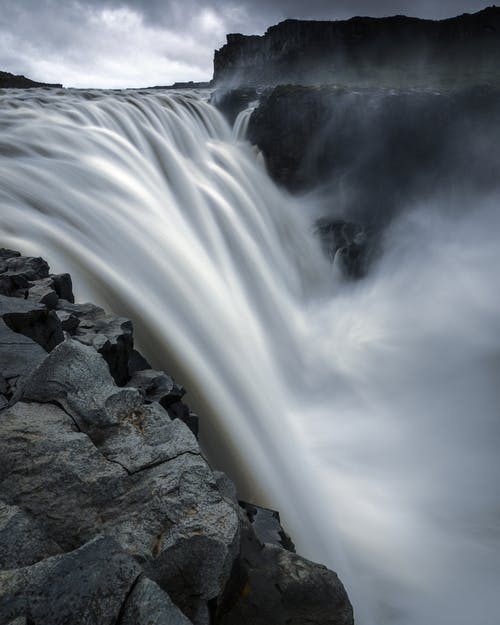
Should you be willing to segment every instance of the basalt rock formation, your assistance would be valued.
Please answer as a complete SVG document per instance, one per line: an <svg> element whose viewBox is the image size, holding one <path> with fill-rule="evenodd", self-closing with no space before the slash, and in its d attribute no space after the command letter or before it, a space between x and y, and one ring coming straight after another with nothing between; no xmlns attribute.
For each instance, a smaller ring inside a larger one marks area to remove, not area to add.
<svg viewBox="0 0 500 625"><path fill-rule="evenodd" d="M355 17L346 21L309 21L287 20L269 28L263 36L227 35L227 44L214 53L214 84L230 86L259 86L283 84L336 84L420 86L469 83L479 81L497 81L500 76L500 68L497 62L500 54L500 8L493 6L474 14L466 14L450 19L435 21L399 16L383 18Z"/></svg>
<svg viewBox="0 0 500 625"><path fill-rule="evenodd" d="M479 12L439 21L403 17L377 18L356 17L346 21L323 22L288 20L268 29L263 36L228 35L227 44L215 53L212 101L232 124L238 113L254 99L259 101L248 121L247 139L261 151L271 178L292 192L314 192L322 196L323 216L316 229L326 252L351 278L363 275L379 244L379 235L393 217L417 199L432 197L436 190L459 197L493 191L500 179L497 163L489 157L500 140L500 64L500 7L490 7Z"/></svg>
<svg viewBox="0 0 500 625"><path fill-rule="evenodd" d="M75 304L69 274L51 275L47 263L40 258L22 257L18 252L2 249L0 253L0 625L17 624L86 625L236 625L283 624L353 625L352 607L336 574L295 554L293 545L273 511L238 502L234 485L224 474L211 470L195 438L197 418L182 401L186 390L165 373L152 370L134 346L131 321L111 315L93 304Z"/></svg>
<svg viewBox="0 0 500 625"><path fill-rule="evenodd" d="M342 248L342 268L351 278L363 275L376 253L379 233L399 214L415 202L430 201L438 193L445 194L453 204L457 199L492 193L500 188L499 160L493 157L500 141L500 89L496 86L479 84L463 88L447 90L370 89L346 88L329 85L319 86L282 85L264 90L248 122L247 139L262 152L269 174L278 183L294 193L315 192L321 199L322 221L317 230L329 257L333 259ZM212 99L228 117L235 114L227 105L239 100L234 94L243 90L236 90ZM359 234L345 237L346 233L363 231L362 244Z"/></svg>
<svg viewBox="0 0 500 625"><path fill-rule="evenodd" d="M34 81L29 79L22 75L16 75L6 72L0 71L0 88L36 88L40 87L57 88L62 88L62 84L52 84Z"/></svg>

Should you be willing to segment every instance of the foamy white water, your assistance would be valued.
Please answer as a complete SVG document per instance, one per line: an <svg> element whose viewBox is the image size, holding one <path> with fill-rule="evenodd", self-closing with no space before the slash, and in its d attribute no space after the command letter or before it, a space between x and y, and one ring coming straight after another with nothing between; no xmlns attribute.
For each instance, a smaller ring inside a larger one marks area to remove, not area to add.
<svg viewBox="0 0 500 625"><path fill-rule="evenodd" d="M383 256L368 278L353 285L340 281L312 238L309 217L315 210L312 200L292 198L272 184L251 147L241 142L245 116L235 134L200 94L145 92L4 91L0 96L0 244L47 258L54 271L71 271L77 295L133 317L141 346L154 364L172 373L191 390L187 398L203 415L203 442L211 458L234 476L243 494L279 509L302 554L337 569L349 592L359 625L498 625L496 598L500 576L499 523L500 346L498 213L496 197L474 198L469 210L448 211L445 200L410 207L388 233Z"/></svg>

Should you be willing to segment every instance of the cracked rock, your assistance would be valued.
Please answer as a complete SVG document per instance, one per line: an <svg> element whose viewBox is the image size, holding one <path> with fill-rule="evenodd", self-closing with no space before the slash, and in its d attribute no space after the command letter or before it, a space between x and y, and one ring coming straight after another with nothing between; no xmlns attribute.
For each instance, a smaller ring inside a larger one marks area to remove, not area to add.
<svg viewBox="0 0 500 625"><path fill-rule="evenodd" d="M75 339L86 345L92 346L97 352L101 354L108 364L112 377L119 386L123 386L129 378L129 370L128 365L133 349L133 328L131 320L111 315L93 319L86 317L80 321L75 335Z"/></svg>
<svg viewBox="0 0 500 625"><path fill-rule="evenodd" d="M22 299L0 295L0 316L8 327L15 332L19 333L32 339L47 351L51 351L55 346L63 341L64 337L61 324L54 311L49 311L42 305Z"/></svg>
<svg viewBox="0 0 500 625"><path fill-rule="evenodd" d="M47 355L45 351L42 347L26 336L13 332L0 318L0 370L1 374L0 383L0 393L8 400L16 390L18 384L28 376Z"/></svg>
<svg viewBox="0 0 500 625"><path fill-rule="evenodd" d="M95 350L74 340L68 340L58 346L38 367L26 382L23 392L23 399L30 401L48 402L55 401L64 407L74 418L82 430L90 432L97 428L118 425L142 404L142 397L136 389L116 387L104 360Z"/></svg>
<svg viewBox="0 0 500 625"><path fill-rule="evenodd" d="M9 506L0 500L0 569L11 569L33 564L47 557L61 553L59 545L49 538L36 521L26 512L16 506Z"/></svg>
<svg viewBox="0 0 500 625"><path fill-rule="evenodd" d="M0 621L5 623L28 614L35 625L115 625L119 618L121 609L134 583L141 573L140 567L130 556L125 553L115 541L106 537L100 537L73 552L55 556L28 567L0 572Z"/></svg>
<svg viewBox="0 0 500 625"><path fill-rule="evenodd" d="M263 545L254 539L248 539L243 543L242 552L232 581L233 585L219 606L217 622L221 625L301 625L305 623L313 625L353 625L352 607L342 584L335 573L323 566L307 560L276 545L268 544Z"/></svg>
<svg viewBox="0 0 500 625"><path fill-rule="evenodd" d="M141 577L134 587L126 603L120 623L120 625L192 625L190 620L178 609L167 594L160 589L158 585L146 577Z"/></svg>

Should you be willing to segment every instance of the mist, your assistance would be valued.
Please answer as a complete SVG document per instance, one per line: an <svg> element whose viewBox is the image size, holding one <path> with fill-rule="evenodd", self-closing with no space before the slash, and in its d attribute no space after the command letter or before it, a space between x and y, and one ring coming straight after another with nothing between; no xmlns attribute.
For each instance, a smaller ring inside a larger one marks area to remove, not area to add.
<svg viewBox="0 0 500 625"><path fill-rule="evenodd" d="M363 280L347 281L321 252L312 221L326 207L347 217L356 207L335 184L323 186L322 193L294 197L272 183L254 149L233 133L219 113L198 94L79 92L2 94L0 161L2 244L47 258L55 271L71 271L80 296L134 318L141 347L155 365L173 372L189 389L188 401L206 420L202 442L211 460L235 479L242 497L278 508L301 553L336 570L347 587L359 625L469 625L480 617L482 625L497 625L497 582L500 572L498 482L500 335L498 272L499 194L497 184L483 185L484 172L497 171L499 155L488 123L460 135L439 132L439 171L429 184L428 174L406 179L418 156L412 144L409 169L392 167L395 155L384 147L383 179L365 177L366 166L358 167L356 149L346 165L353 194L358 184L377 189L377 207L388 206L380 253ZM367 148L376 148L381 137L402 136L374 124L365 124ZM437 126L421 124L421 141L432 140ZM351 113L363 120L367 110L360 108Z"/></svg>

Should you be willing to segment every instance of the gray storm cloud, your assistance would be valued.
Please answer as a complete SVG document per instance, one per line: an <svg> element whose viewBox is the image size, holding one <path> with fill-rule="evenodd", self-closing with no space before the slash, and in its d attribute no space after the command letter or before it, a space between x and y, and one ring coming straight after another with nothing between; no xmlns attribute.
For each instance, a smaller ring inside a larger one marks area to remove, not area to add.
<svg viewBox="0 0 500 625"><path fill-rule="evenodd" d="M286 18L317 19L345 19L355 15L374 15L405 14L433 18L441 18L478 10L489 4L488 0L443 0L437 3L433 0L311 0L306 3L300 0L277 0L271 3L266 0L215 0L211 2L200 0L75 0L67 2L60 0L0 0L0 69L25 74L35 79L63 83L67 86L84 87L135 87L189 80L206 80L211 77L213 50L223 44L226 32L262 33L269 25Z"/></svg>

